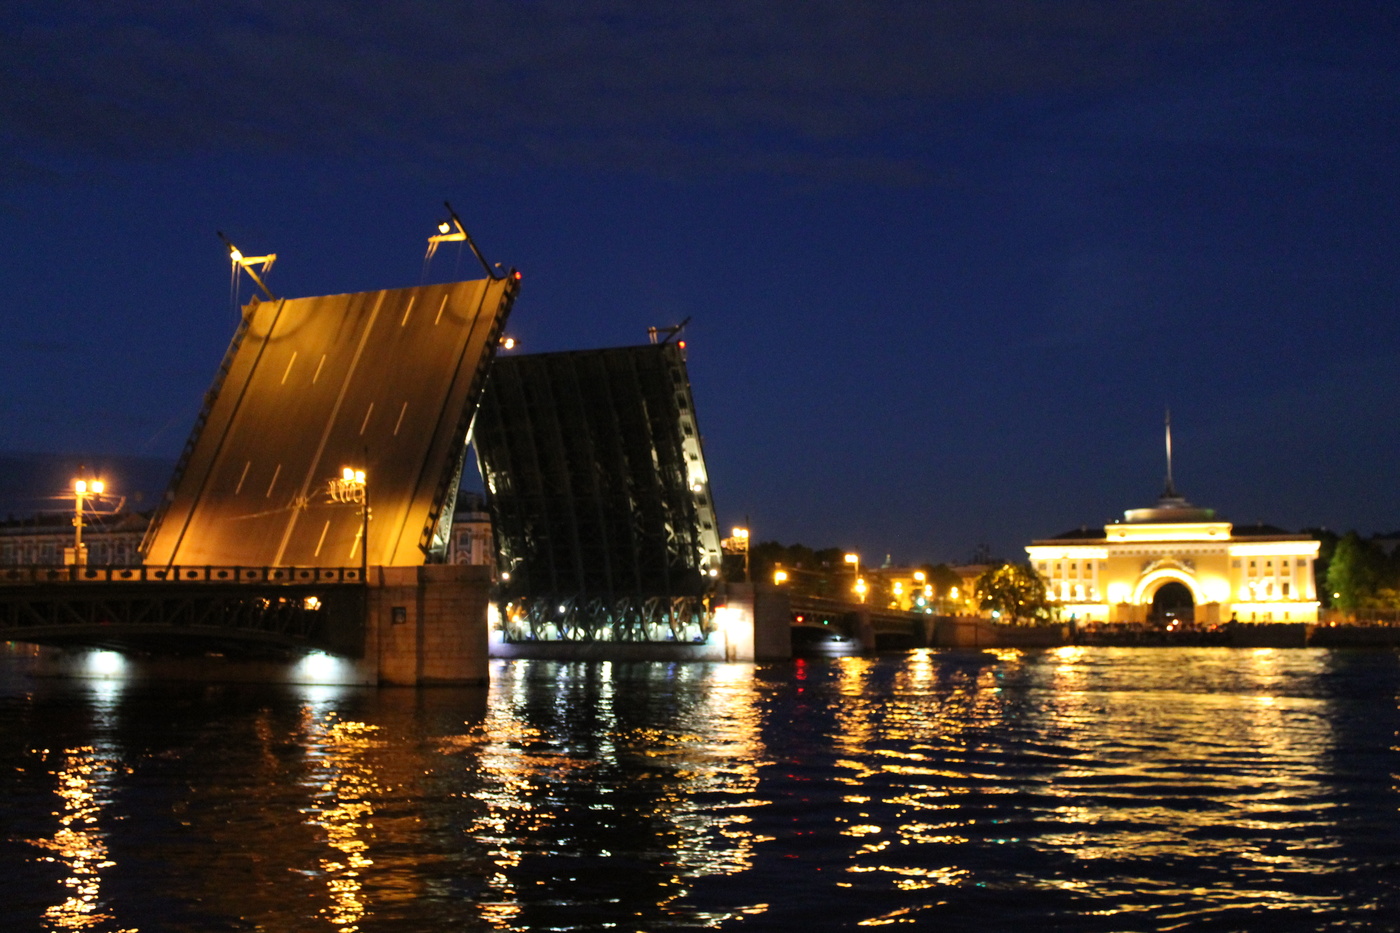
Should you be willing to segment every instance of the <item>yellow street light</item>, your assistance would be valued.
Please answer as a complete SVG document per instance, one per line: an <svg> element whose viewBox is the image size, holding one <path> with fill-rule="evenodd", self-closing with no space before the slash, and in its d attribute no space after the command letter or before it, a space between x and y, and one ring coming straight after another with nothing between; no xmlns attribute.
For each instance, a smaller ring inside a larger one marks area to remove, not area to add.
<svg viewBox="0 0 1400 933"><path fill-rule="evenodd" d="M744 567L743 581L747 583L750 579L749 546L750 530L746 527L737 527L732 527L731 536L728 542L730 549L743 555Z"/></svg>
<svg viewBox="0 0 1400 933"><path fill-rule="evenodd" d="M858 578L855 585L854 589L858 596L861 602L864 602L868 588L866 582L863 578Z"/></svg>
<svg viewBox="0 0 1400 933"><path fill-rule="evenodd" d="M361 560L361 583L368 583L368 525L370 510L368 495L367 476L365 470L344 466L340 479L330 481L328 485L328 494L331 501L359 505L362 522L359 544Z"/></svg>
<svg viewBox="0 0 1400 933"><path fill-rule="evenodd" d="M788 574L785 570L779 569L775 569L773 576L775 585L780 585L786 582L789 578Z"/></svg>
<svg viewBox="0 0 1400 933"><path fill-rule="evenodd" d="M87 481L82 479L74 480L75 510L73 522L75 529L75 541L73 551L73 564L77 566L86 565L86 549L82 542L83 516L86 498L102 496L106 488L102 480Z"/></svg>

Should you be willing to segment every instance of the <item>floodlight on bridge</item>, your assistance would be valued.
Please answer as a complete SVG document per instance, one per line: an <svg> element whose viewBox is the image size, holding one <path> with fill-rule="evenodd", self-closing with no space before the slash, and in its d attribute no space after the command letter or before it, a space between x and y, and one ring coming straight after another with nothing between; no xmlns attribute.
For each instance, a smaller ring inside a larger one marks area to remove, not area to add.
<svg viewBox="0 0 1400 933"><path fill-rule="evenodd" d="M246 256L220 231L216 231L219 237L227 247L235 276L239 270L246 271L270 302L276 300L254 267L259 266L264 275L268 272L277 258L275 253L252 257Z"/></svg>
<svg viewBox="0 0 1400 933"><path fill-rule="evenodd" d="M443 204L449 212L450 221L440 221L437 228L439 233L428 238L428 246L424 261L424 272L435 254L440 244L447 242L466 242L490 279L498 279L503 276L489 265L470 235L465 229L459 217L448 201ZM512 273L516 279L520 278L519 273Z"/></svg>

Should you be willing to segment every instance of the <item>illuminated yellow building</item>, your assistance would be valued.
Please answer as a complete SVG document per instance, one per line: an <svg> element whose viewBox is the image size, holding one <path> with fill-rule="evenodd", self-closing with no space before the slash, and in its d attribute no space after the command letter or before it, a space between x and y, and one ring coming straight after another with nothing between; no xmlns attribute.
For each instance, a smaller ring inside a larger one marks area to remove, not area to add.
<svg viewBox="0 0 1400 933"><path fill-rule="evenodd" d="M1154 507L1126 510L1124 519L1100 528L1084 527L1026 547L1032 565L1045 580L1052 600L1064 620L1107 623L1177 622L1210 625L1226 622L1316 622L1319 605L1313 581L1319 541L1266 525L1238 528L1218 519L1213 510L1195 507L1175 493L1169 479L1167 490Z"/></svg>

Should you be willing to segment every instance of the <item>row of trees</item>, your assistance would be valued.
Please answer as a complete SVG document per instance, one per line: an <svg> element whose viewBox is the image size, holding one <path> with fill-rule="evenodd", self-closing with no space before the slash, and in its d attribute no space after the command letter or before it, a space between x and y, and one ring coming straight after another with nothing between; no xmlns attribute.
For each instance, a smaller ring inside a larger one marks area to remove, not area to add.
<svg viewBox="0 0 1400 933"><path fill-rule="evenodd" d="M1369 610L1400 610L1400 548L1387 548L1385 539L1362 539L1354 530L1340 537L1323 531L1316 533L1321 542L1317 568L1317 582L1319 594L1325 604L1348 613L1363 612Z"/></svg>
<svg viewBox="0 0 1400 933"><path fill-rule="evenodd" d="M838 548L812 549L800 544L784 545L777 542L763 542L752 547L749 554L749 571L754 580L772 580L774 571L780 569L787 574L786 584L794 594L829 599L850 600L857 568L845 560L846 552ZM998 612L1001 619L1014 624L1042 620L1049 616L1050 607L1044 580L1029 565L999 564L987 570L977 581L974 601L980 608ZM946 564L925 564L913 569L921 570L934 595L934 604L942 611L954 611L946 600L964 583L959 574ZM880 606L892 604L896 598L878 567L860 570L866 585L865 602ZM743 565L737 562L728 568L730 579L738 579Z"/></svg>
<svg viewBox="0 0 1400 933"><path fill-rule="evenodd" d="M857 568L845 560L846 552L839 548L813 549L800 544L784 545L777 542L764 542L753 546L749 554L751 579L772 581L774 571L780 569L787 574L787 585L794 594L831 599L849 599L857 576ZM958 574L945 564L925 564L913 569L922 570L938 598L945 597L963 582ZM867 582L866 601L882 606L894 596L878 567L860 567L860 575ZM736 564L727 567L727 577L733 581L739 578L735 571Z"/></svg>

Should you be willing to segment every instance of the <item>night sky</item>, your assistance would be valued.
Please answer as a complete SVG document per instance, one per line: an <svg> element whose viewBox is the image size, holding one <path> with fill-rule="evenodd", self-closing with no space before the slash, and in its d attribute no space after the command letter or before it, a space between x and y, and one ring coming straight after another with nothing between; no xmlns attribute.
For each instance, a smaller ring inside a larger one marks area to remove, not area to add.
<svg viewBox="0 0 1400 933"><path fill-rule="evenodd" d="M237 321L220 229L249 254L278 253L268 285L288 297L418 284L426 241L450 199L486 255L525 274L509 329L529 352L645 343L647 327L693 319L684 335L720 522L752 524L754 538L860 550L865 561L965 561L980 544L1013 559L1027 542L1152 503L1164 486L1163 411L1172 409L1176 486L1233 522L1374 532L1400 529L1396 458L1400 443L1400 5L1390 2L824 2L343 4L275 2L226 4L25 4L0 32L0 452L176 458ZM432 262L429 281L480 277L472 255L451 245Z"/></svg>

